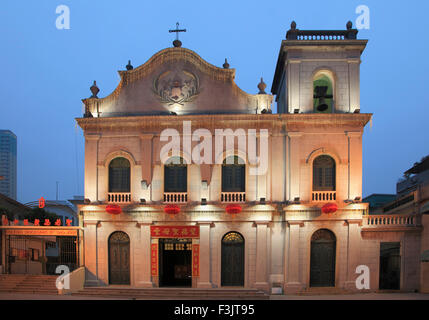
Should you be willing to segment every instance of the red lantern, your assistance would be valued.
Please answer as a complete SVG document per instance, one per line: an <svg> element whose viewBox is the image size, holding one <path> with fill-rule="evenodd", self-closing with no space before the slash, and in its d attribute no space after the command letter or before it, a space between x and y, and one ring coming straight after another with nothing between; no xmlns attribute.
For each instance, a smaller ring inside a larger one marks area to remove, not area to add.
<svg viewBox="0 0 429 320"><path fill-rule="evenodd" d="M234 215L240 213L242 211L242 207L240 205L236 204L230 204L226 206L226 211L229 215L230 214Z"/></svg>
<svg viewBox="0 0 429 320"><path fill-rule="evenodd" d="M121 207L118 205L107 205L106 208L106 212L110 213L108 214L112 214L116 215L121 213L122 211Z"/></svg>
<svg viewBox="0 0 429 320"><path fill-rule="evenodd" d="M175 214L176 215L180 213L180 207L178 205L171 204L169 205L168 205L164 208L164 212L170 215L170 218L173 218Z"/></svg>
<svg viewBox="0 0 429 320"><path fill-rule="evenodd" d="M321 209L324 214L329 214L337 212L338 208L337 204L333 203L326 203Z"/></svg>

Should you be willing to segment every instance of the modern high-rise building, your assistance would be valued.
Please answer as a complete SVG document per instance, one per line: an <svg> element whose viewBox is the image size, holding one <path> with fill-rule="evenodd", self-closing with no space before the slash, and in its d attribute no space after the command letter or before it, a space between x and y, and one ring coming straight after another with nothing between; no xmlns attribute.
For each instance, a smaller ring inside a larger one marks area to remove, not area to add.
<svg viewBox="0 0 429 320"><path fill-rule="evenodd" d="M0 130L0 193L5 195L13 199L17 200L17 137L12 131L8 130Z"/></svg>

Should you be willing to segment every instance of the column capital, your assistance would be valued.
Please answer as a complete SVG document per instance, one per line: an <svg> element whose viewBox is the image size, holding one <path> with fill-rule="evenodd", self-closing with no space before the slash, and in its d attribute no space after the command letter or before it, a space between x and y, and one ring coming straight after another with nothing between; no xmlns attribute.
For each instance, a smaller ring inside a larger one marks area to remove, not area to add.
<svg viewBox="0 0 429 320"><path fill-rule="evenodd" d="M304 221L286 221L289 226L293 225L297 225L301 227L304 227Z"/></svg>
<svg viewBox="0 0 429 320"><path fill-rule="evenodd" d="M211 227L214 226L212 221L199 221L195 224L198 225L203 226L207 226L207 225Z"/></svg>
<svg viewBox="0 0 429 320"><path fill-rule="evenodd" d="M137 224L138 227L147 226L149 226L153 224L153 221L138 221Z"/></svg>
<svg viewBox="0 0 429 320"><path fill-rule="evenodd" d="M346 221L345 219L345 224L349 225L354 224L358 224L356 225L362 226L362 219L347 219Z"/></svg>
<svg viewBox="0 0 429 320"><path fill-rule="evenodd" d="M85 139L93 141L98 141L101 137L101 135L99 134L87 134L86 136L85 134Z"/></svg>
<svg viewBox="0 0 429 320"><path fill-rule="evenodd" d="M84 222L84 226L95 226L99 227L97 226L101 225L100 221L96 220L85 220Z"/></svg>
<svg viewBox="0 0 429 320"><path fill-rule="evenodd" d="M267 225L271 222L267 220L263 220L261 221L254 221L254 222L256 226L261 225Z"/></svg>
<svg viewBox="0 0 429 320"><path fill-rule="evenodd" d="M287 132L286 135L292 138L294 138L301 137L303 134L303 132Z"/></svg>
<svg viewBox="0 0 429 320"><path fill-rule="evenodd" d="M139 138L143 140L147 139L151 139L155 136L154 135L153 133L141 133L140 135L139 133Z"/></svg>
<svg viewBox="0 0 429 320"><path fill-rule="evenodd" d="M351 138L360 138L362 136L362 132L358 131L345 131L345 135Z"/></svg>

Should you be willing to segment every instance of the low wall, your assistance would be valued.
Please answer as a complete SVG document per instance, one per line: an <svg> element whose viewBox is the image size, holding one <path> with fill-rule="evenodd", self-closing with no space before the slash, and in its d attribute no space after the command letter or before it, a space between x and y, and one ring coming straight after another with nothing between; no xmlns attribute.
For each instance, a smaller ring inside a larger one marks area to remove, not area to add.
<svg viewBox="0 0 429 320"><path fill-rule="evenodd" d="M76 292L83 289L85 280L85 267L80 267L72 272L65 276L64 275L63 282L64 286L62 289L58 289L58 293L63 295L66 294L70 294L74 292Z"/></svg>

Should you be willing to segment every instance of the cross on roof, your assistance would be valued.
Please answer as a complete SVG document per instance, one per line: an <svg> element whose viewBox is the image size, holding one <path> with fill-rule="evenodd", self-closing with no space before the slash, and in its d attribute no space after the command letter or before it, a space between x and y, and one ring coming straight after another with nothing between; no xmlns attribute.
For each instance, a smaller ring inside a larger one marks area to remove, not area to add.
<svg viewBox="0 0 429 320"><path fill-rule="evenodd" d="M180 47L182 43L181 42L179 39L179 32L186 32L186 29L179 29L179 22L177 22L176 25L176 29L174 30L169 30L170 33L175 32L176 34L176 39L177 40L173 41L173 45L176 47Z"/></svg>

